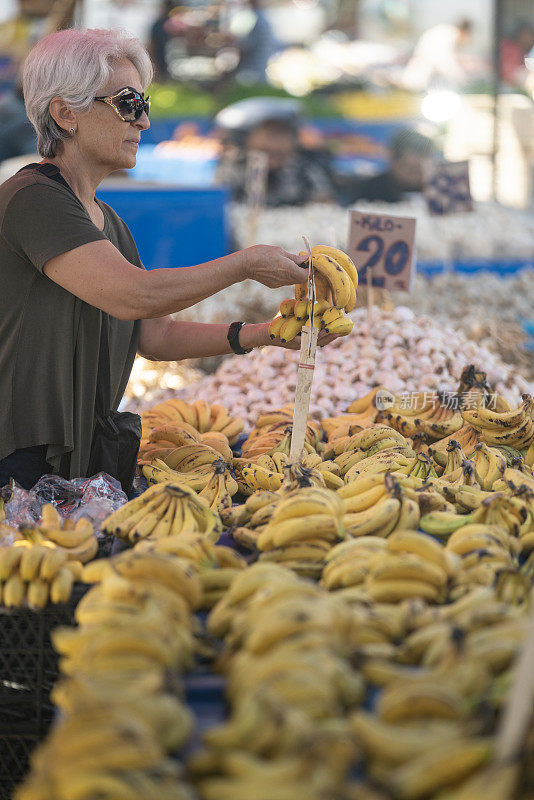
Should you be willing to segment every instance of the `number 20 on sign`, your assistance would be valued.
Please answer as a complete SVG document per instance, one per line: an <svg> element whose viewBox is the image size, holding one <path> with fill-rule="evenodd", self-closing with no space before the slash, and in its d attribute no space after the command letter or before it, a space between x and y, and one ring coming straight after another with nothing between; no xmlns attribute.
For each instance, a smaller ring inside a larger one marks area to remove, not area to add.
<svg viewBox="0 0 534 800"><path fill-rule="evenodd" d="M414 245L416 220L413 218L397 217L357 211L351 211L350 220L348 253L356 265L360 284L391 290L411 291L414 274Z"/></svg>

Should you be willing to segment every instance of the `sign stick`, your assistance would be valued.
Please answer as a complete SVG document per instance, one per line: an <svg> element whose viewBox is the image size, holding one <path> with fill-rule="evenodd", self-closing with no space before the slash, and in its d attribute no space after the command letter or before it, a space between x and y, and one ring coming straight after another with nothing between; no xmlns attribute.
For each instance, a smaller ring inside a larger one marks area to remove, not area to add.
<svg viewBox="0 0 534 800"><path fill-rule="evenodd" d="M308 419L311 390L315 365L315 356L319 329L314 326L315 285L313 271L313 262L311 250L308 240L303 236L304 242L308 251L309 260L308 267L308 322L301 330L301 343L294 408L290 458L291 462L298 462L302 460L304 444Z"/></svg>
<svg viewBox="0 0 534 800"><path fill-rule="evenodd" d="M524 645L516 661L515 668L515 679L506 704L503 710L497 736L496 757L501 763L512 759L518 755L522 747L532 714L534 694L534 610L531 614Z"/></svg>
<svg viewBox="0 0 534 800"><path fill-rule="evenodd" d="M301 344L294 408L290 458L291 462L300 462L302 458L309 412L309 407L315 360L318 331L316 327L307 324L301 331Z"/></svg>

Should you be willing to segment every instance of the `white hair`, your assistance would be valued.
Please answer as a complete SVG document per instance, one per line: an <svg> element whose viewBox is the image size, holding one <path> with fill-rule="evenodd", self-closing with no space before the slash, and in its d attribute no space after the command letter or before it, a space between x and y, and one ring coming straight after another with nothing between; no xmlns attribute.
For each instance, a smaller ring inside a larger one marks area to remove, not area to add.
<svg viewBox="0 0 534 800"><path fill-rule="evenodd" d="M129 59L139 73L143 91L147 89L154 73L148 54L138 39L119 31L98 29L83 30L71 28L50 34L33 47L26 59L23 71L23 90L27 114L37 133L37 149L41 156L50 158L56 155L58 142L69 138L69 134L59 127L50 114L49 107L51 100L59 95L70 109L82 114L91 108L94 98L100 94L110 78L116 62L124 58Z"/></svg>

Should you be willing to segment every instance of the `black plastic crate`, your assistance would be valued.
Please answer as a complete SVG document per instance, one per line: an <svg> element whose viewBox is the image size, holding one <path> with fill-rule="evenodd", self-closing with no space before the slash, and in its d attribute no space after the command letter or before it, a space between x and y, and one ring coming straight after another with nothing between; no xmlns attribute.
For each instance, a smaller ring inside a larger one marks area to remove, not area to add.
<svg viewBox="0 0 534 800"><path fill-rule="evenodd" d="M52 647L50 635L55 626L74 624L74 611L79 600L89 587L84 584L76 584L71 599L67 604L50 605L38 613L27 609L0 610L0 800L9 800L15 784L21 780L28 768L29 757L36 744L44 737L53 717L53 707L50 701L50 692L58 677L58 658Z"/></svg>

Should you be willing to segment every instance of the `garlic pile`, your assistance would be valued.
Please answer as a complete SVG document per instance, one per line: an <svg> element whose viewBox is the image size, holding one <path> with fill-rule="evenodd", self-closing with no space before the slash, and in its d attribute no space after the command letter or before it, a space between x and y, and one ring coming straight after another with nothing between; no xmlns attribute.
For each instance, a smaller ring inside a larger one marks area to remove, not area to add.
<svg viewBox="0 0 534 800"><path fill-rule="evenodd" d="M530 213L488 202L475 204L473 212L443 216L430 216L421 196L395 204L379 202L357 202L357 210L401 216L415 217L417 221L416 236L418 260L447 260L452 258L475 259L522 258L534 261L534 216ZM347 244L349 211L334 204L312 204L302 207L264 209L258 217L257 242L280 245L292 252L302 249L302 234L308 235L312 242L334 243L344 250ZM239 246L245 246L247 233L247 210L245 206L237 204L232 207L231 216L234 233Z"/></svg>
<svg viewBox="0 0 534 800"><path fill-rule="evenodd" d="M489 316L515 324L522 319L534 321L534 268L526 268L517 274L502 277L488 272L481 272L471 275L465 275L455 272L438 275L429 280L421 276L416 277L413 293L407 298L406 294L398 295L395 300L408 304L414 311L438 318L446 318L455 323L465 321L466 313L474 321L485 321Z"/></svg>
<svg viewBox="0 0 534 800"><path fill-rule="evenodd" d="M462 368L472 362L484 370L492 387L513 403L517 403L522 392L534 390L520 375L506 366L490 351L467 340L463 334L450 327L439 325L428 317L418 317L408 308L400 306L391 311L373 310L372 330L369 334L365 309L359 309L351 314L355 322L353 334L336 341L317 353L310 412L316 419L344 411L352 400L365 394L374 386L384 384L393 392L456 390ZM247 428L252 427L259 413L293 401L296 383L298 352L269 347L244 356L232 356L225 359L214 375L207 376L177 393L185 399L198 398L227 405L233 414L244 418ZM175 394L167 388L146 402L140 398L131 408L144 408Z"/></svg>

